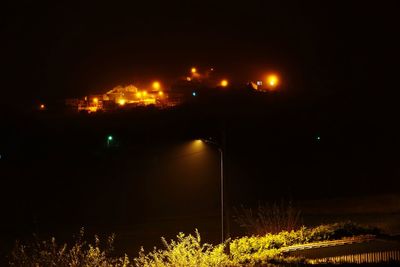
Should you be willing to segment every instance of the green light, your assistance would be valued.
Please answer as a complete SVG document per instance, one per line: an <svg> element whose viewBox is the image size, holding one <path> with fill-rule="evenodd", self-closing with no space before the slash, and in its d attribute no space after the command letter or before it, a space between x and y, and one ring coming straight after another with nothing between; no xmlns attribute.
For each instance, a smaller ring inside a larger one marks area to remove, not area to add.
<svg viewBox="0 0 400 267"><path fill-rule="evenodd" d="M113 139L114 138L110 135L109 137L108 135L108 141L112 141Z"/></svg>
<svg viewBox="0 0 400 267"><path fill-rule="evenodd" d="M319 141L321 139L320 135L319 137L318 135L316 139Z"/></svg>

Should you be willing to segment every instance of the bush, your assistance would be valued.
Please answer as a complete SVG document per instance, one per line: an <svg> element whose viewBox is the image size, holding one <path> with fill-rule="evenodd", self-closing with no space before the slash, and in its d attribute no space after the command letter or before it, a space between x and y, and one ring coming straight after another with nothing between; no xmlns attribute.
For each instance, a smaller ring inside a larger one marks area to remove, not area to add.
<svg viewBox="0 0 400 267"><path fill-rule="evenodd" d="M357 224L350 222L345 222L343 223L339 223L323 225L313 228L302 227L296 231L283 231L277 234L268 234L261 236L242 237L234 240L230 243L230 252L234 262L255 264L270 262L283 262L289 260L288 258L284 258L280 250L281 248L293 245L303 244L313 242L342 239L343 238L371 234L376 234L380 232L375 228L363 227ZM298 259L296 260L303 261L302 259Z"/></svg>
<svg viewBox="0 0 400 267"><path fill-rule="evenodd" d="M381 233L378 228L365 227L350 221L347 222L343 222L318 226L307 230L307 237L309 242L313 242L327 240L332 240L341 239L347 237L357 236L362 235L370 235L368 234L377 235Z"/></svg>
<svg viewBox="0 0 400 267"><path fill-rule="evenodd" d="M278 233L282 231L286 231L297 230L300 226L301 216L301 212L297 210L293 207L291 202L286 203L285 201L281 201L280 205L276 203L272 204L259 204L256 212L249 208L242 206L239 208L234 208L235 220L239 225L240 227L244 228L247 234L252 235L263 235L269 233Z"/></svg>
<svg viewBox="0 0 400 267"><path fill-rule="evenodd" d="M301 227L298 231L283 231L277 234L268 234L260 236L241 237L216 246L208 244L201 244L201 240L200 235L196 229L196 236L190 235L186 236L181 232L177 237L177 241L173 240L169 243L162 239L166 249L162 250L155 249L146 255L142 248L139 254L139 257L134 260L137 266L142 266L146 267L155 266L159 267L180 266L252 266L261 264L278 263L303 263L306 261L301 258L285 257L282 252L281 248L293 245L302 244L312 242L339 239L346 237L350 237L362 234L371 234L376 233L376 229L366 228L350 222L317 226L314 228ZM223 252L229 243L229 255Z"/></svg>
<svg viewBox="0 0 400 267"><path fill-rule="evenodd" d="M109 237L105 245L102 247L99 239L96 235L94 245L83 241L84 234L82 229L75 243L70 247L66 244L58 245L53 237L50 241L41 241L37 239L32 245L23 245L17 242L11 255L10 266L45 266L76 267L80 266L123 267L133 266L142 267L187 267L196 266L201 267L248 266L277 264L306 263L304 259L299 258L287 257L282 253L282 248L293 245L302 244L312 242L339 239L352 236L379 233L375 228L366 228L350 222L317 226L319 227L312 228L301 227L299 230L285 231L275 234L270 233L260 236L240 237L215 246L207 243L202 244L199 232L195 230L195 235L187 235L179 233L176 241L172 239L169 243L162 237L165 249L154 248L152 252L146 254L142 247L137 258L131 263L128 256L120 257L113 257L111 253L113 249L114 236ZM230 254L224 252L229 247Z"/></svg>
<svg viewBox="0 0 400 267"><path fill-rule="evenodd" d="M15 266L34 267L45 266L70 267L74 266L101 267L109 267L113 266L118 267L125 267L132 266L126 254L124 257L112 257L111 253L113 249L114 235L113 235L108 238L103 249L99 239L96 235L94 245L83 241L84 233L83 227L71 248L66 244L58 245L54 237L49 240L40 241L36 236L35 241L29 245L23 244L17 241L10 257L10 266Z"/></svg>
<svg viewBox="0 0 400 267"><path fill-rule="evenodd" d="M230 260L228 255L224 253L225 243L214 246L210 244L201 244L201 238L199 233L196 229L195 236L189 235L185 236L182 232L177 235L177 241L172 240L169 244L163 237L162 240L166 248L164 251L156 248L151 252L146 255L143 249L143 247L139 253L139 257L134 260L136 266L151 267L149 266L166 267L189 267L196 266L200 267L217 266L240 266L231 260Z"/></svg>

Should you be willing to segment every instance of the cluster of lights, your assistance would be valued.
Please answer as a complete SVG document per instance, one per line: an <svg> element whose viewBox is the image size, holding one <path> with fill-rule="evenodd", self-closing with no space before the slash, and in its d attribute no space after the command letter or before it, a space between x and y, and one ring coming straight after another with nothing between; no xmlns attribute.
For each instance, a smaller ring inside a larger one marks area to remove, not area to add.
<svg viewBox="0 0 400 267"><path fill-rule="evenodd" d="M146 97L147 95L147 91L141 91L143 92L138 92L136 93L136 97L139 98Z"/></svg>
<svg viewBox="0 0 400 267"><path fill-rule="evenodd" d="M127 99L123 97L116 100L116 103L122 106L126 105L128 103L132 103L140 101L146 103L155 103L155 99L164 97L164 92L162 91L163 85L158 81L156 80L151 83L152 92L148 94L147 91L137 91L135 95L138 100L133 100ZM280 80L278 75L271 73L265 77L265 80L261 81L257 81L257 85L255 88L256 90L258 85L259 86L265 85L265 89L270 90L275 90L280 84ZM186 79L189 83L195 79L201 79L202 75L201 75L196 67L192 67L190 70L190 75ZM91 99L91 105L85 109L91 109L94 113L99 108L103 101L96 97ZM217 83L217 87L221 87L224 88L230 86L230 83L228 79L222 79ZM45 110L46 108L44 104L39 105L39 110ZM196 91L194 91L191 93L193 97L196 97L197 95ZM208 73L214 71L214 68L210 68ZM85 97L85 101L87 101L87 97Z"/></svg>
<svg viewBox="0 0 400 267"><path fill-rule="evenodd" d="M189 83L190 82L194 79L192 78L199 78L201 76L198 72L198 69L196 67L192 67L190 70L191 74L191 78L190 76L186 77L186 79ZM229 81L226 79L224 79L219 82L218 86L225 87L227 87L229 85ZM210 68L209 71L213 72L214 70L214 68Z"/></svg>
<svg viewBox="0 0 400 267"><path fill-rule="evenodd" d="M268 74L266 77L265 84L269 90L272 90L279 86L280 82L279 76L277 74L271 73L273 74ZM194 77L199 77L198 69L196 67L192 67L190 70L190 71L192 75L190 78L190 76L186 77L186 80L190 82L191 81L192 81ZM222 87L226 87L229 86L229 81L226 79L224 79L220 81L218 85ZM260 86L264 83L261 81L257 81L257 85ZM210 67L210 71L214 71L214 69Z"/></svg>

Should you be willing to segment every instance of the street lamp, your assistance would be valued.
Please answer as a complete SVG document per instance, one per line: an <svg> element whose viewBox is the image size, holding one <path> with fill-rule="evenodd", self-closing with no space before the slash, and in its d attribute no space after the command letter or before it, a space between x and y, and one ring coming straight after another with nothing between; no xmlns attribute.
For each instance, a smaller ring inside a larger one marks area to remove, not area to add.
<svg viewBox="0 0 400 267"><path fill-rule="evenodd" d="M107 147L111 147L110 146L113 140L113 136L112 135L108 135L107 138Z"/></svg>
<svg viewBox="0 0 400 267"><path fill-rule="evenodd" d="M215 146L218 150L220 154L220 191L221 211L221 241L223 244L224 240L224 152L221 145L214 141L209 139L201 139L199 140L203 142Z"/></svg>
<svg viewBox="0 0 400 267"><path fill-rule="evenodd" d="M266 80L267 84L267 85L270 89L271 90L272 90L278 86L279 84L279 78L278 76L274 74L269 74L271 75L268 75Z"/></svg>
<svg viewBox="0 0 400 267"><path fill-rule="evenodd" d="M228 81L225 79L221 81L220 86L225 87L229 86L228 85Z"/></svg>
<svg viewBox="0 0 400 267"><path fill-rule="evenodd" d="M153 89L156 90L160 90L161 86L160 82L156 81L154 81L152 85Z"/></svg>

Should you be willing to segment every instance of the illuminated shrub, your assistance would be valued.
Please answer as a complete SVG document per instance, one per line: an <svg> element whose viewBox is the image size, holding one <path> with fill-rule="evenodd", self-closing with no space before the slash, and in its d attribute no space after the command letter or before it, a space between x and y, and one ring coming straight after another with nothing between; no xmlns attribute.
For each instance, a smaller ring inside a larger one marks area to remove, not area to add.
<svg viewBox="0 0 400 267"><path fill-rule="evenodd" d="M94 245L83 241L83 229L74 244L70 247L66 244L58 245L53 237L50 241L37 241L28 246L17 243L11 255L10 266L77 266L126 267L130 266L145 267L210 267L261 266L269 266L276 264L307 263L304 259L284 256L281 249L288 246L313 242L345 238L353 236L379 233L376 229L363 227L350 222L317 226L313 228L302 227L295 231L285 231L275 234L270 233L260 236L246 236L234 239L218 245L202 244L199 232L196 230L195 235L187 235L179 233L176 240L172 240L168 243L163 237L162 239L166 249L155 249L146 254L142 248L137 258L131 263L128 256L120 257L115 257L111 255L114 236L109 237L105 246L101 246L100 241L96 236ZM225 253L228 246L230 253Z"/></svg>
<svg viewBox="0 0 400 267"><path fill-rule="evenodd" d="M350 222L343 222L318 226L311 229L307 230L306 234L307 234L308 241L312 242L317 241L327 240L340 239L346 237L361 235L366 235L371 234L376 235L381 233L378 228L365 227L349 221Z"/></svg>
<svg viewBox="0 0 400 267"><path fill-rule="evenodd" d="M277 263L303 263L306 261L301 258L285 257L281 252L281 248L293 245L326 240L338 239L363 234L370 234L376 231L369 228L365 228L351 222L326 225L322 225L314 228L301 227L298 231L285 231L275 234L268 234L261 236L247 236L238 238L223 244L215 246L208 244L201 244L201 240L200 235L197 231L195 236L190 235L186 236L181 232L177 237L177 241L172 240L168 244L164 238L163 240L166 250L155 249L146 255L142 248L139 254L139 257L135 259L136 266L142 266L146 267L155 266L159 267L186 266L253 266L262 264ZM224 248L229 245L230 255L224 253Z"/></svg>
<svg viewBox="0 0 400 267"><path fill-rule="evenodd" d="M139 252L139 257L134 260L136 265L146 267L154 266L161 267L176 267L174 266L184 267L199 266L197 267L220 266L240 266L229 259L228 255L224 253L225 244L221 244L214 246L206 243L202 245L200 235L196 229L195 236L179 233L177 236L177 241L172 240L169 244L163 237L162 239L166 248L162 250L154 248L154 250L146 255L143 249Z"/></svg>

